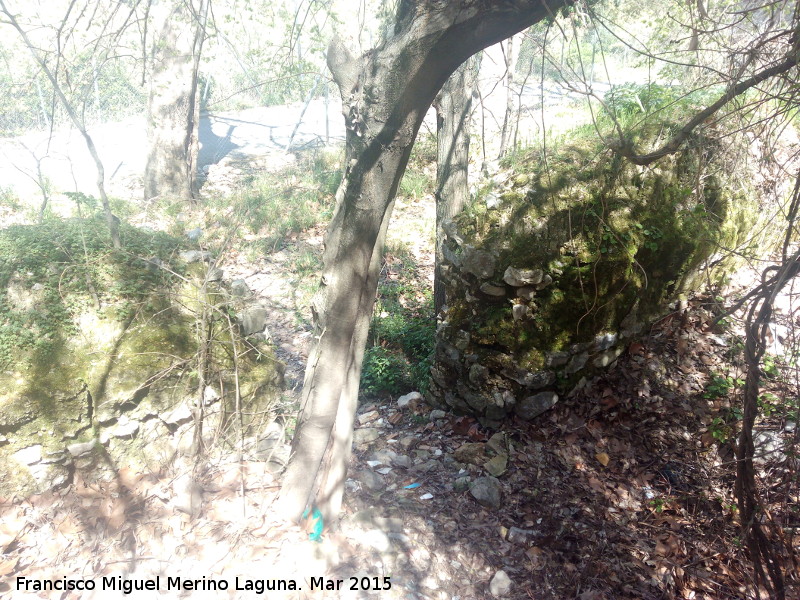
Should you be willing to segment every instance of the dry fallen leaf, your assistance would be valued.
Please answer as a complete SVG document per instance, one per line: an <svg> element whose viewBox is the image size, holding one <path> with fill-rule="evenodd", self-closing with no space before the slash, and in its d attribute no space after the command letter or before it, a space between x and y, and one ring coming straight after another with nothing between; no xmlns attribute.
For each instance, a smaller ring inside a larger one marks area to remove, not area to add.
<svg viewBox="0 0 800 600"><path fill-rule="evenodd" d="M610 458L608 454L604 452L600 452L595 454L595 458L605 467L609 464Z"/></svg>
<svg viewBox="0 0 800 600"><path fill-rule="evenodd" d="M676 536L670 534L663 537L657 541L655 550L656 554L666 557L675 556L681 554L680 541Z"/></svg>
<svg viewBox="0 0 800 600"><path fill-rule="evenodd" d="M594 477L589 477L588 481L589 485L594 491L603 493L606 489L605 485L598 479Z"/></svg>
<svg viewBox="0 0 800 600"><path fill-rule="evenodd" d="M544 553L540 547L533 546L527 549L525 553L530 561L530 568L536 570L542 569L545 566Z"/></svg>
<svg viewBox="0 0 800 600"><path fill-rule="evenodd" d="M8 575L10 573L14 572L19 561L19 557L15 557L8 560L0 560L0 577Z"/></svg>
<svg viewBox="0 0 800 600"><path fill-rule="evenodd" d="M616 397L612 396L604 396L600 402L603 407L607 409L610 409L618 405L619 401Z"/></svg>
<svg viewBox="0 0 800 600"><path fill-rule="evenodd" d="M688 339L682 337L677 340L676 348L679 359L682 359L686 355L689 350L689 343Z"/></svg>

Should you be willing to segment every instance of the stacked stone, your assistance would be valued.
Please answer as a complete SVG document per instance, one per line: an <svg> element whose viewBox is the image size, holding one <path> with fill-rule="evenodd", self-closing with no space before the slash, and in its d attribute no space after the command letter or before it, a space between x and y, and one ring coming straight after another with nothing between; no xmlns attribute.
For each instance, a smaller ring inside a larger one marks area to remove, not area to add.
<svg viewBox="0 0 800 600"><path fill-rule="evenodd" d="M472 331L476 316L506 303L512 303L510 315L520 335L525 335L527 327L546 299L537 297L538 293L557 282L560 274L556 268L549 272L542 268L524 268L512 265L500 265L496 253L472 246L459 235L451 222L445 228L443 276L449 301L464 299L471 310L454 316L446 307L437 330L436 358L432 369L431 400L437 406L477 416L487 425L496 425L513 414L525 420L532 420L554 406L559 399L582 381L582 376L611 365L623 351L622 340L641 331L642 325L636 321L636 306L614 331L597 331L593 341L569 344L565 349L540 348L544 357L542 368L531 371L520 365L521 359L512 349L498 344L481 344L476 341Z"/></svg>

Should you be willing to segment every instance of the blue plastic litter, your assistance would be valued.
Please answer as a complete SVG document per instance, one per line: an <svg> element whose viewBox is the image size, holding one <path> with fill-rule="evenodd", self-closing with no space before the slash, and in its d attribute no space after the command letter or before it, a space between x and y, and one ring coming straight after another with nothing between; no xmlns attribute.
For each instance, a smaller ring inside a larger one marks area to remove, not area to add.
<svg viewBox="0 0 800 600"><path fill-rule="evenodd" d="M423 484L419 483L413 483L403 487L405 488L402 489L414 489L419 487Z"/></svg>
<svg viewBox="0 0 800 600"><path fill-rule="evenodd" d="M309 540L314 541L320 541L324 526L323 518L319 509L315 507L312 512L309 521L307 529L310 529L309 534ZM302 516L303 519L307 519L309 515L309 509L306 509Z"/></svg>

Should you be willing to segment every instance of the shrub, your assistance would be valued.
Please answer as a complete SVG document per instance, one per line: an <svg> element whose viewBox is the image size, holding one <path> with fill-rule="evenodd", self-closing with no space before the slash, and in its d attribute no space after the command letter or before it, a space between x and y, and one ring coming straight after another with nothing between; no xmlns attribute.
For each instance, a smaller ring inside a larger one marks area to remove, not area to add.
<svg viewBox="0 0 800 600"><path fill-rule="evenodd" d="M410 377L408 363L400 352L381 346L373 346L366 349L362 368L361 381L361 391L370 394L379 394L383 393L396 394L404 390L410 383Z"/></svg>

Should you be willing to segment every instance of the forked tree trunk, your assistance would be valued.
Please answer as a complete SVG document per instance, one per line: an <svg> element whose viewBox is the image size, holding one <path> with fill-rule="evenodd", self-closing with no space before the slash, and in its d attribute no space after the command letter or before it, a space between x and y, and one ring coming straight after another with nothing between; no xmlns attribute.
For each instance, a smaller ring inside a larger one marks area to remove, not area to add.
<svg viewBox="0 0 800 600"><path fill-rule="evenodd" d="M445 303L445 291L440 270L442 263L442 245L444 238L442 223L453 218L462 210L469 198L468 172L472 102L480 61L479 52L460 66L447 81L434 102L437 114L437 172L435 197L436 201L436 227L434 285L434 302L435 314L438 315Z"/></svg>
<svg viewBox="0 0 800 600"><path fill-rule="evenodd" d="M199 147L199 113L198 76L200 56L205 35L208 0L195 0L195 2L178 1L153 15L160 27L153 43L151 83L148 108L148 153L144 181L145 200L159 197L191 199L196 191L197 158ZM153 12L161 5L154 5Z"/></svg>
<svg viewBox="0 0 800 600"><path fill-rule="evenodd" d="M376 291L383 234L389 219L397 187L405 169L419 127L437 92L455 69L470 56L544 18L567 2L550 2L547 7L539 0L497 2L493 0L469 0L441 3L400 0L393 36L362 56L355 57L335 39L328 52L328 65L341 92L347 129L344 178L337 194L337 207L325 240L323 275L314 306L317 331L317 341L308 362L303 392L303 409L297 424L291 455L277 505L278 515L297 521L307 507L317 506L329 524L338 515L349 454L366 333Z"/></svg>

